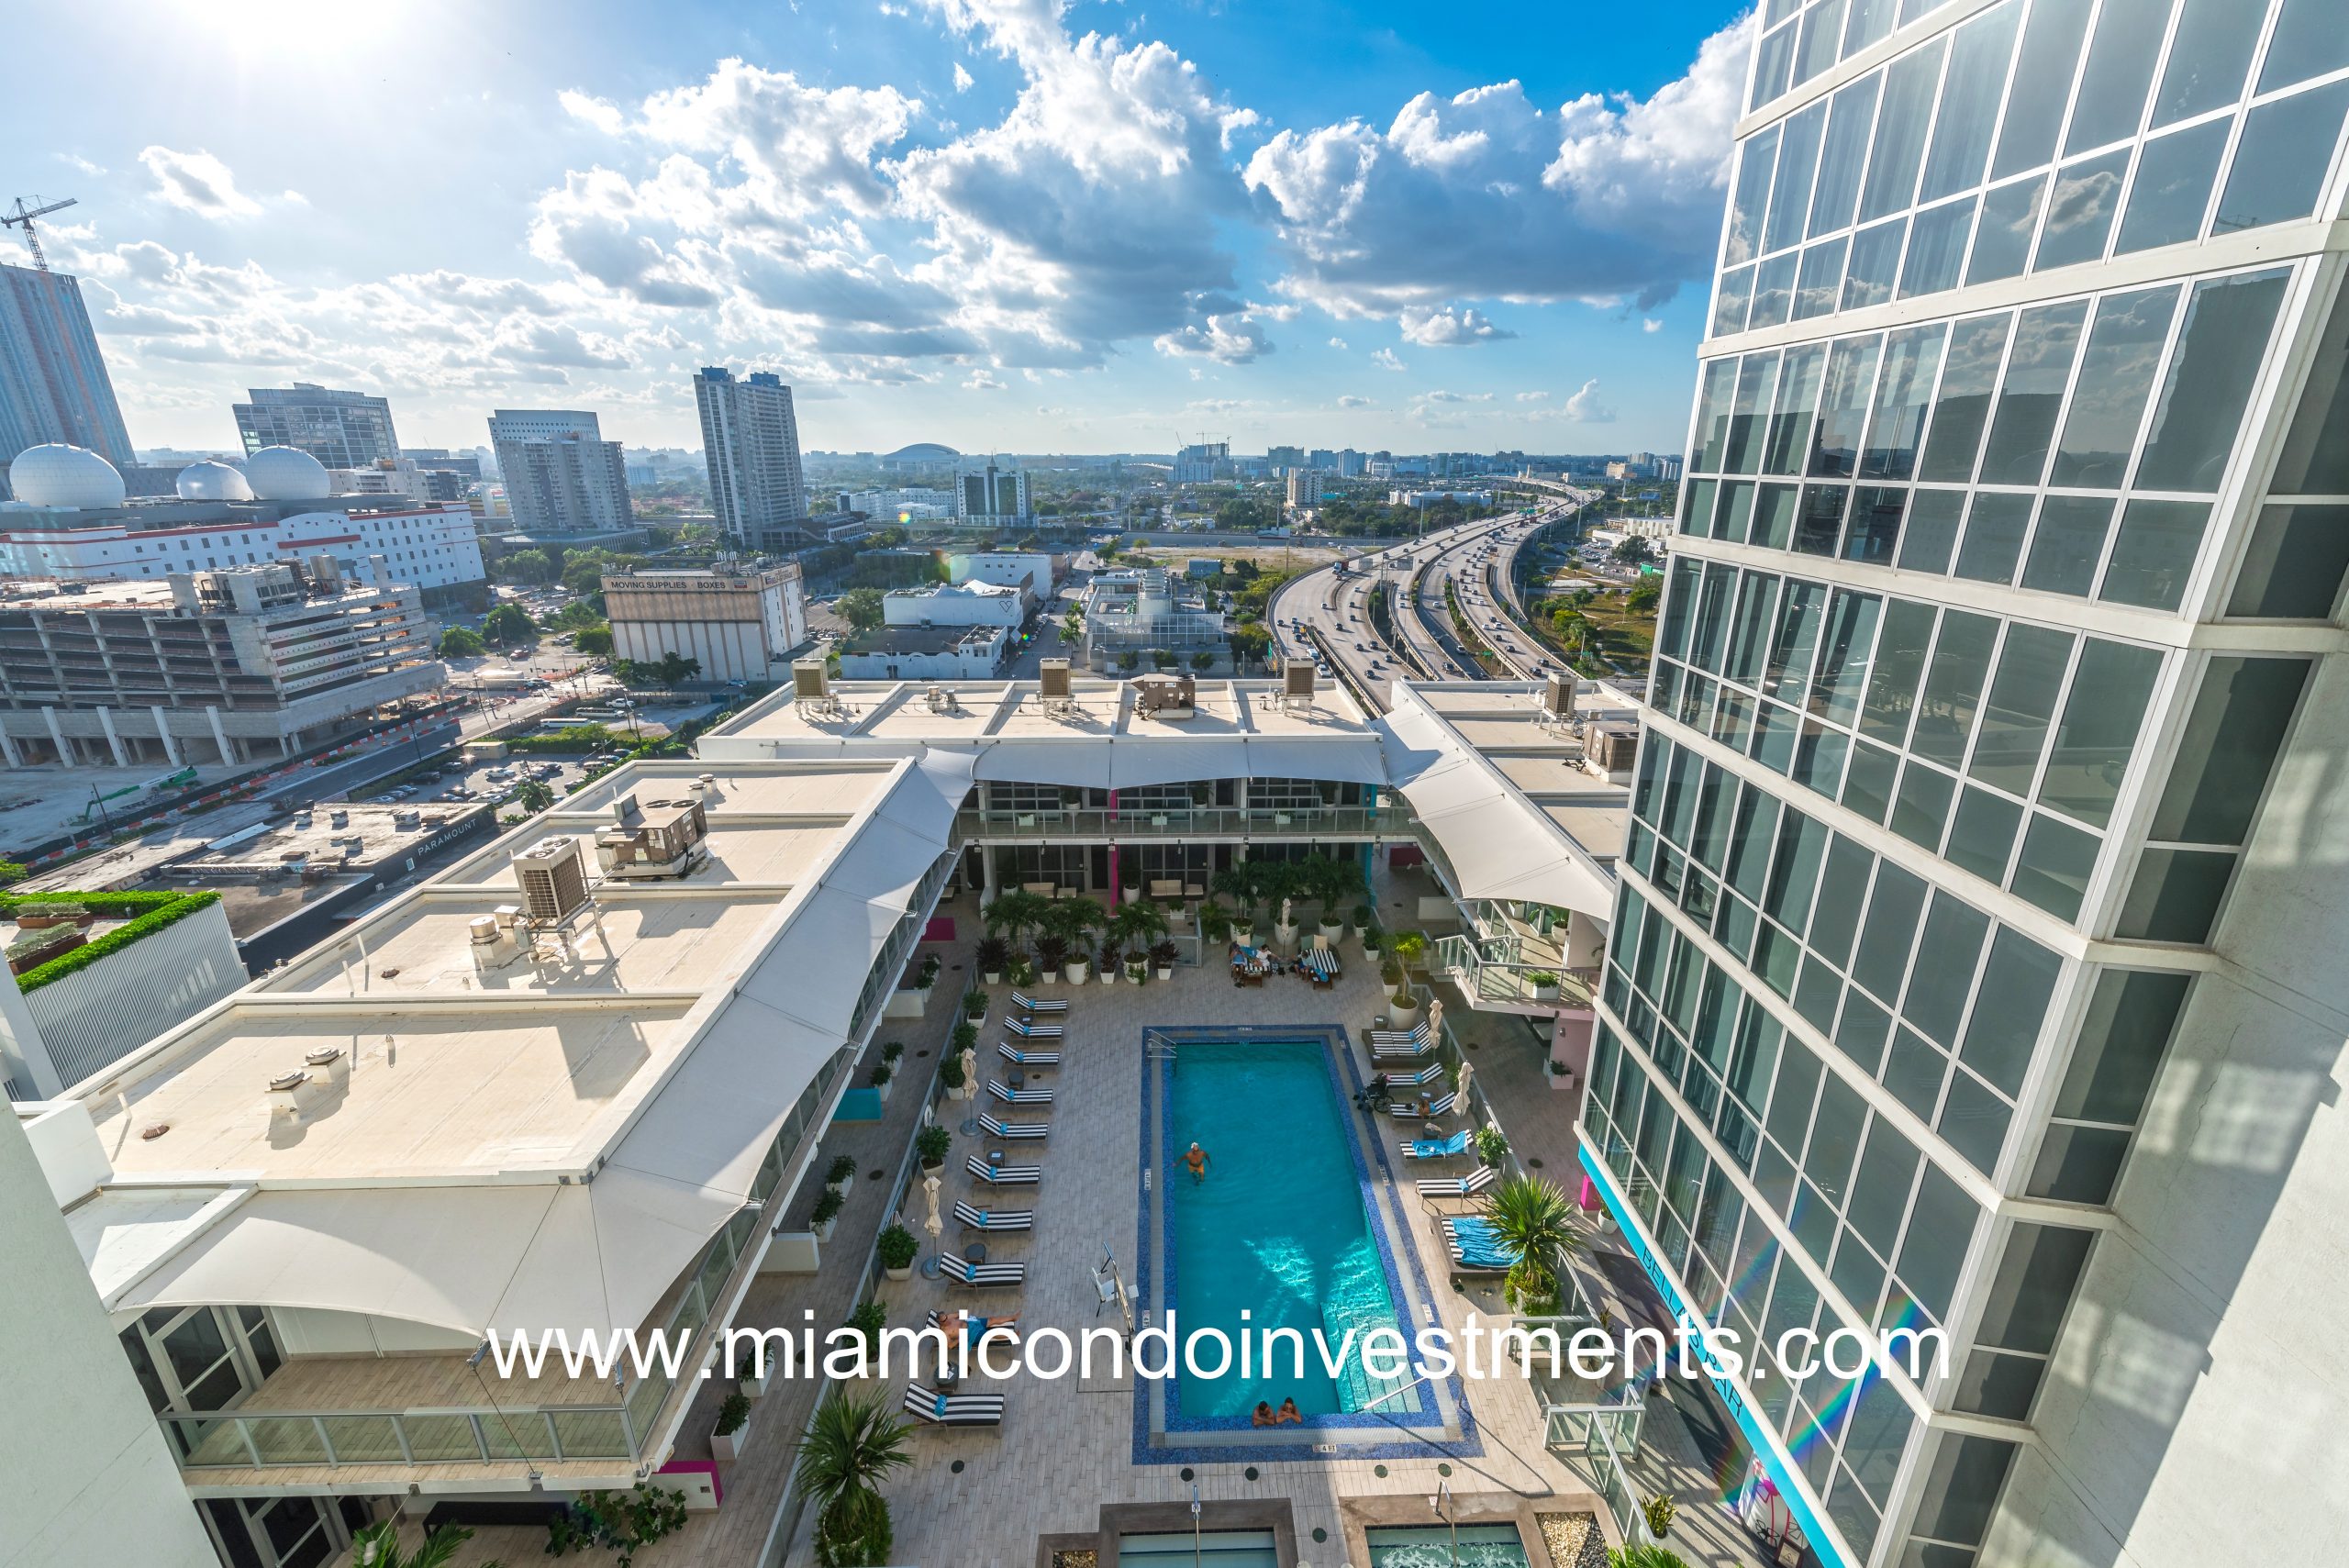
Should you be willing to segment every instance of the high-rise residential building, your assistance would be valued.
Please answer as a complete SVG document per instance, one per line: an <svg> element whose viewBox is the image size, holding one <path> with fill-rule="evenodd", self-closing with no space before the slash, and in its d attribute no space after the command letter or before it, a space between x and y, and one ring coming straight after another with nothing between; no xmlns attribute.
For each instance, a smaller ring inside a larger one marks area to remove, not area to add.
<svg viewBox="0 0 2349 1568"><path fill-rule="evenodd" d="M1265 460L1268 466L1276 469L1286 469L1303 466L1306 461L1305 448L1294 445L1268 447Z"/></svg>
<svg viewBox="0 0 2349 1568"><path fill-rule="evenodd" d="M2349 1506L2318 1481L2349 1411L2328 1314L2349 1283L2330 1233L2349 1148L2332 1114L2349 991L2340 974L2343 784L2340 599L2349 552L2349 344L2341 158L2349 33L2320 0L2027 0L1907 7L1769 5L1738 146L1608 959L1582 1147L1586 1172L1676 1312L1753 1342L1794 1330L1940 1330L1946 1363L1713 1377L1716 1395L1822 1562L1843 1565L2328 1561L2349 1525Z"/></svg>
<svg viewBox="0 0 2349 1568"><path fill-rule="evenodd" d="M1171 472L1172 482L1177 484L1206 484L1229 475L1230 467L1230 450L1228 441L1204 441L1184 445L1177 452Z"/></svg>
<svg viewBox="0 0 2349 1568"><path fill-rule="evenodd" d="M254 388L249 390L250 402L233 405L233 413L247 454L277 445L305 451L328 470L357 470L401 456L387 399L382 396L325 388L317 384L296 382L289 388Z"/></svg>
<svg viewBox="0 0 2349 1568"><path fill-rule="evenodd" d="M763 550L781 543L783 535L796 533L808 512L792 391L774 373L753 373L741 381L722 366L702 369L694 382L715 513L719 527L733 538Z"/></svg>
<svg viewBox="0 0 2349 1568"><path fill-rule="evenodd" d="M1319 471L1309 468L1293 468L1286 477L1285 500L1290 507L1311 507L1319 504L1324 475Z"/></svg>
<svg viewBox="0 0 2349 1568"><path fill-rule="evenodd" d="M633 516L621 443L602 439L597 416L592 412L549 410L496 410L488 420L491 440L517 527L527 533L603 531L631 527Z"/></svg>
<svg viewBox="0 0 2349 1568"><path fill-rule="evenodd" d="M974 463L957 473L955 501L956 522L965 526L1007 527L1023 525L1031 519L1028 474L1015 464L1002 465L991 458L982 465Z"/></svg>
<svg viewBox="0 0 2349 1568"><path fill-rule="evenodd" d="M0 464L28 447L56 442L97 451L120 469L135 464L130 442L76 277L63 273L0 264Z"/></svg>
<svg viewBox="0 0 2349 1568"><path fill-rule="evenodd" d="M1359 478L1364 473L1366 462L1365 455L1356 449L1342 449L1338 454L1337 471L1341 478Z"/></svg>

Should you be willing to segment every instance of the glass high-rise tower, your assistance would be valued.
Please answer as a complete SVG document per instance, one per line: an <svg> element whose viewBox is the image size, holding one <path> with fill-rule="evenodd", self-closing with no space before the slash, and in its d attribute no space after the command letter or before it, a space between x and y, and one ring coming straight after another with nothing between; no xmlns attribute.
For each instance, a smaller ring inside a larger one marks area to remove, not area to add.
<svg viewBox="0 0 2349 1568"><path fill-rule="evenodd" d="M60 442L95 450L120 469L134 462L131 445L77 279L70 274L0 264L0 465L30 446Z"/></svg>
<svg viewBox="0 0 2349 1568"><path fill-rule="evenodd" d="M1714 1379L1751 1449L1825 1562L1909 1567L2326 1560L2341 1551L2349 1368L2333 1318L2349 1286L2339 1208L2349 1151L2335 1109L2349 1037L2349 805L2340 601L2349 550L2349 308L2342 133L2349 101L2349 6L2316 0L1765 0L1712 297L1584 1125L1586 1173L1678 1310L1752 1343L1796 1329L1941 1329L1946 1367Z"/></svg>

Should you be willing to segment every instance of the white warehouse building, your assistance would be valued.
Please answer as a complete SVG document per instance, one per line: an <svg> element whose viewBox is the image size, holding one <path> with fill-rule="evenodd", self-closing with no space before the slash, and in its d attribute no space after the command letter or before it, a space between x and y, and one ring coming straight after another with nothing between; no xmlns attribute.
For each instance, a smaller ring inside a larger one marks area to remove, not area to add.
<svg viewBox="0 0 2349 1568"><path fill-rule="evenodd" d="M802 570L795 561L776 566L742 571L698 569L648 570L606 574L603 586L617 658L654 664L671 652L698 662L705 681L764 681L776 674L791 651L808 640Z"/></svg>
<svg viewBox="0 0 2349 1568"><path fill-rule="evenodd" d="M974 581L953 584L939 584L889 593L884 596L885 624L891 627L950 626L984 626L1017 628L1026 617L1028 594L1022 587Z"/></svg>

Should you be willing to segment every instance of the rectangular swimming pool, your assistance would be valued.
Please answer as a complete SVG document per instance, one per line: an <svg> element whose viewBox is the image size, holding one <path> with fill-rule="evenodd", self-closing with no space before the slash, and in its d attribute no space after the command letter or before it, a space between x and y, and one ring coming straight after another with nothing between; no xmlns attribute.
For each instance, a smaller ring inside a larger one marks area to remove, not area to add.
<svg viewBox="0 0 2349 1568"><path fill-rule="evenodd" d="M1370 1568L1527 1568L1530 1560L1516 1527L1500 1524L1374 1528L1365 1532Z"/></svg>
<svg viewBox="0 0 2349 1568"><path fill-rule="evenodd" d="M1258 1341L1264 1329L1293 1328L1305 1339L1305 1375L1296 1377L1286 1341L1272 1376L1260 1364L1217 1378L1196 1377L1186 1366L1175 1384L1176 1403L1185 1419L1247 1419L1259 1400L1275 1406L1291 1396L1308 1418L1357 1411L1386 1396L1379 1409L1398 1414L1418 1408L1416 1396L1391 1396L1409 1380L1372 1380L1354 1359L1332 1378L1313 1346L1318 1329L1334 1351L1344 1333L1387 1327L1411 1337L1397 1317L1387 1260L1377 1244L1364 1203L1364 1176L1344 1118L1349 1114L1324 1043L1317 1040L1184 1040L1172 1068L1165 1126L1165 1192L1174 1308L1185 1338L1209 1328ZM1195 1140L1208 1156L1205 1179L1192 1177L1181 1156Z"/></svg>

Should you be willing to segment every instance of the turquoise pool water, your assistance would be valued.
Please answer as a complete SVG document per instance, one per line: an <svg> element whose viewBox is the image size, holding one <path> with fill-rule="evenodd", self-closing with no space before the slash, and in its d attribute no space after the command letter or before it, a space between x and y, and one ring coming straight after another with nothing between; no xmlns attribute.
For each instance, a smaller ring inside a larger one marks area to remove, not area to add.
<svg viewBox="0 0 2349 1568"><path fill-rule="evenodd" d="M1341 1104L1333 1087L1323 1045L1317 1042L1184 1041L1174 1062L1166 1129L1170 1159L1165 1176L1174 1264L1174 1304L1185 1336L1213 1327L1233 1336L1286 1326L1305 1336L1305 1376L1294 1376L1285 1343L1275 1375L1241 1376L1238 1362L1224 1378L1197 1379L1185 1368L1176 1385L1184 1418L1246 1418L1260 1399L1275 1405L1291 1396L1308 1417L1355 1410L1396 1385L1371 1383L1355 1365L1340 1380L1328 1374L1313 1347L1312 1330L1320 1328L1333 1351L1344 1330L1397 1324L1382 1260L1371 1233ZM1194 1181L1179 1157L1197 1140L1210 1160L1205 1181Z"/></svg>
<svg viewBox="0 0 2349 1568"><path fill-rule="evenodd" d="M1508 1525L1464 1525L1457 1528L1457 1559L1453 1555L1453 1530L1444 1526L1376 1528L1365 1531L1369 1554L1369 1568L1527 1568L1530 1560L1516 1528Z"/></svg>

